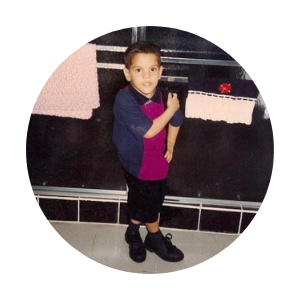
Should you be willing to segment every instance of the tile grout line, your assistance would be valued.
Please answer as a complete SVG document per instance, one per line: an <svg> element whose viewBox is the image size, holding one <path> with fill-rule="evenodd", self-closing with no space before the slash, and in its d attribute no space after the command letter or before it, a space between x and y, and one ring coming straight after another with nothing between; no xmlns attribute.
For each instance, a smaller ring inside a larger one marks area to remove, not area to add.
<svg viewBox="0 0 300 300"><path fill-rule="evenodd" d="M78 203L78 212L77 221L80 222L80 198L79 196Z"/></svg>
<svg viewBox="0 0 300 300"><path fill-rule="evenodd" d="M241 210L239 224L238 230L238 234L240 234L241 227L243 214L243 209L240 205Z"/></svg>
<svg viewBox="0 0 300 300"><path fill-rule="evenodd" d="M202 209L201 211L202 206L202 204L199 209L198 219L197 230L200 231L200 223L201 215Z"/></svg>
<svg viewBox="0 0 300 300"><path fill-rule="evenodd" d="M83 201L98 202L112 202L121 201L123 200L121 199L101 199L89 198L75 197L57 196L40 196L39 194L39 197L43 199L58 200L66 200L77 201L79 199ZM122 201L126 202L126 200L124 200Z"/></svg>
<svg viewBox="0 0 300 300"><path fill-rule="evenodd" d="M117 224L120 224L120 201L118 201L118 205L117 218Z"/></svg>
<svg viewBox="0 0 300 300"><path fill-rule="evenodd" d="M91 257L93 257L95 244L97 236L97 234L95 234L93 241L91 255Z"/></svg>

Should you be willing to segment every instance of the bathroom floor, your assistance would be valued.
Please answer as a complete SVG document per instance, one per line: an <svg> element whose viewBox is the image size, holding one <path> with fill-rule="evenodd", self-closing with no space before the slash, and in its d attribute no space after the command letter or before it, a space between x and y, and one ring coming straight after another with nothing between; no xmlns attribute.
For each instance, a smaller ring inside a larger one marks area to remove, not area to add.
<svg viewBox="0 0 300 300"><path fill-rule="evenodd" d="M17 272L26 273L49 273L120 274L253 274L261 273L274 274L300 274L300 235L232 235L186 231L172 230L162 228L163 234L172 233L173 237L172 242L185 253L185 260L179 263L168 263L163 261L153 253L147 253L147 260L142 264L136 264L129 258L127 245L124 239L126 226L83 223L49 222L49 232L0 232L1 242L8 247L9 252L23 259L4 263L0 263L0 273L8 274ZM142 238L147 234L145 228L141 228Z"/></svg>
<svg viewBox="0 0 300 300"><path fill-rule="evenodd" d="M124 240L126 226L61 223L50 223L49 230L58 234L74 251L83 262L94 262L100 267L102 272L165 274L182 274L242 272L246 273L259 271L268 272L300 272L300 235L251 235L243 236L193 232L162 229L163 234L172 233L173 237L172 242L185 253L185 261L178 263L168 263L163 261L153 253L147 253L147 261L142 264L137 264L131 261L128 254L128 246ZM146 237L146 228L141 228L142 237Z"/></svg>

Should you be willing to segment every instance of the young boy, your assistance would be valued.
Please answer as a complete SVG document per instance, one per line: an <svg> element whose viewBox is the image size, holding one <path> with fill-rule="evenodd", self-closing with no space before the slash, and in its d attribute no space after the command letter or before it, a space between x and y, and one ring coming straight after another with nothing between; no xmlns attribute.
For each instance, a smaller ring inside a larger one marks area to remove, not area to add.
<svg viewBox="0 0 300 300"><path fill-rule="evenodd" d="M184 255L171 241L171 234L163 236L159 227L158 217L164 200L166 188L166 181L169 165L172 159L175 144L179 129L183 121L183 116L179 106L179 102L176 94L168 93L167 106L165 110L162 98L162 94L157 85L162 74L163 68L161 64L160 50L158 46L148 42L136 42L127 48L124 56L125 66L124 73L127 80L131 83L116 95L114 107L114 122L113 141L116 146L121 164L124 170L126 180L128 187L128 207L130 222L125 234L125 239L129 246L129 255L134 262L143 262L146 258L146 249L155 253L164 260L175 262L182 260ZM148 232L143 244L139 231L139 225L144 223ZM166 128L168 123L167 148L166 145Z"/></svg>

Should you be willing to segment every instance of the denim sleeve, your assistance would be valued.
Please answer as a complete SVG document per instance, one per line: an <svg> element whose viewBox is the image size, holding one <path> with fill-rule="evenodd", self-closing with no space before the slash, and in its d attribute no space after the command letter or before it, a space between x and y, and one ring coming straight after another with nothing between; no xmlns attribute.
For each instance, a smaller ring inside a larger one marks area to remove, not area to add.
<svg viewBox="0 0 300 300"><path fill-rule="evenodd" d="M153 123L148 117L143 114L140 108L138 103L135 101L131 95L123 91L118 93L115 100L114 109L114 115L117 121L120 125L125 127L134 137L138 139L143 137L148 130L149 130Z"/></svg>
<svg viewBox="0 0 300 300"><path fill-rule="evenodd" d="M179 108L176 112L171 119L169 123L173 126L176 127L178 127L182 125L184 117L183 116L182 110Z"/></svg>

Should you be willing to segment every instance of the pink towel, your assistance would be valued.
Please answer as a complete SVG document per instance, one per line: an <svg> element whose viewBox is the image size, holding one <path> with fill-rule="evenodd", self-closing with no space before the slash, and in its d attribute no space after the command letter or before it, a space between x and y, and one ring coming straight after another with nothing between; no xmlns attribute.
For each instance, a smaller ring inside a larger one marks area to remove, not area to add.
<svg viewBox="0 0 300 300"><path fill-rule="evenodd" d="M61 64L50 77L40 93L36 102L32 113L37 114L76 118L81 119L89 119L92 115L92 110L100 106L100 103L98 87L97 64L96 55L96 44L86 44L73 53L64 61Z"/></svg>
<svg viewBox="0 0 300 300"><path fill-rule="evenodd" d="M198 92L192 92L190 91L187 98L186 103L186 118L200 118L205 120L220 121L225 121L230 124L237 123L243 123L247 125L250 125L252 121L252 115L255 104L255 99L248 99L244 98L239 100L233 97L216 95Z"/></svg>
<svg viewBox="0 0 300 300"><path fill-rule="evenodd" d="M259 92L253 81L249 80L222 78L216 78L191 76L189 79L188 96L186 102L186 118L200 118L205 120L220 121L224 121L231 124L234 123L241 123L251 125L253 112Z"/></svg>

